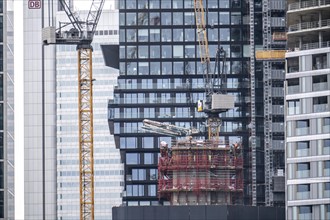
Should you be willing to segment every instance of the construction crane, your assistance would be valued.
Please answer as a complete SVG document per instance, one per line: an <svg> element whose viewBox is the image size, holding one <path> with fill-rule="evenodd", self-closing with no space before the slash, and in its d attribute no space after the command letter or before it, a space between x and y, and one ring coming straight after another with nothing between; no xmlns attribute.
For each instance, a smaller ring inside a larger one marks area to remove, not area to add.
<svg viewBox="0 0 330 220"><path fill-rule="evenodd" d="M81 20L77 14L72 12L66 0L59 0L59 1L69 20L69 22L59 22L59 27L47 27L43 29L42 38L44 45L55 44L60 44L75 45L78 52L78 95L79 127L79 156L80 200L80 220L94 219L94 170L93 147L93 89L92 66L92 53L93 49L91 45L93 38L102 10L105 0L93 0L89 11L86 20Z"/></svg>
<svg viewBox="0 0 330 220"><path fill-rule="evenodd" d="M201 62L203 71L203 75L205 87L206 100L199 100L197 110L200 112L205 112L207 116L208 138L210 140L219 141L219 133L221 122L219 115L221 112L225 112L230 109L234 108L234 97L230 95L226 94L226 90L224 90L225 82L224 70L226 54L222 47L218 48L216 56L215 70L212 76L210 72L210 60L208 44L207 31L205 20L205 10L203 4L203 0L194 0L194 7L196 23L198 42L199 40L199 46ZM220 57L222 57L222 68L219 74L216 74L216 70Z"/></svg>

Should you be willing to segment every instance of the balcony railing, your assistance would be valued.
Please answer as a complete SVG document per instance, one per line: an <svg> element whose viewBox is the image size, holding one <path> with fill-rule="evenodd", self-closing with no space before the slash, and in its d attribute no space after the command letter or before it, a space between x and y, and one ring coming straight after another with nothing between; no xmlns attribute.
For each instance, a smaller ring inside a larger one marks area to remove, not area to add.
<svg viewBox="0 0 330 220"><path fill-rule="evenodd" d="M310 171L308 170L304 170L300 171L297 171L296 174L296 178L309 178L310 174Z"/></svg>
<svg viewBox="0 0 330 220"><path fill-rule="evenodd" d="M321 83L313 83L313 91L323 91L328 89L328 84L327 82L323 82Z"/></svg>
<svg viewBox="0 0 330 220"><path fill-rule="evenodd" d="M298 157L302 157L310 155L309 154L309 149L297 149L296 152L296 156Z"/></svg>
<svg viewBox="0 0 330 220"><path fill-rule="evenodd" d="M304 135L308 135L309 133L309 127L305 127L301 128L296 128L296 135L299 136Z"/></svg>
<svg viewBox="0 0 330 220"><path fill-rule="evenodd" d="M328 105L326 104L314 104L313 107L313 112L315 113L322 112L326 112L328 109Z"/></svg>
<svg viewBox="0 0 330 220"><path fill-rule="evenodd" d="M330 27L330 19L326 19L326 20L317 21L307 22L300 23L292 25L289 26L289 32L292 32L304 30L308 30L317 28L326 27Z"/></svg>
<svg viewBox="0 0 330 220"><path fill-rule="evenodd" d="M297 196L296 194L298 200L303 200L311 198L310 197L310 192L308 191L306 192L297 192Z"/></svg>
<svg viewBox="0 0 330 220"><path fill-rule="evenodd" d="M321 6L326 5L330 5L330 0L314 0L310 1L305 1L292 3L288 5L288 11L295 10L303 9L313 7Z"/></svg>
<svg viewBox="0 0 330 220"><path fill-rule="evenodd" d="M297 86L288 86L287 89L287 93L290 94L294 94L299 93L299 85L295 85Z"/></svg>

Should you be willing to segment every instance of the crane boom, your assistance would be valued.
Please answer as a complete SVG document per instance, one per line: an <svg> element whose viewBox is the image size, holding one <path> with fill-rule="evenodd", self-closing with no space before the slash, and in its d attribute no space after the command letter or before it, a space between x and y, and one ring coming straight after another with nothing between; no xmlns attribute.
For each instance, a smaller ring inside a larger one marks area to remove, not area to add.
<svg viewBox="0 0 330 220"><path fill-rule="evenodd" d="M66 44L77 45L78 57L78 107L79 139L79 168L80 200L80 220L94 220L94 167L93 124L93 88L92 65L92 55L93 49L91 45L102 10L105 0L93 0L86 20L81 22L80 18L73 13L65 0L59 0L70 22L60 22L58 28L52 27L47 27L43 29L43 34L42 39L45 45L54 44Z"/></svg>
<svg viewBox="0 0 330 220"><path fill-rule="evenodd" d="M141 128L148 131L173 137L187 136L198 133L198 130L191 128L180 127L175 125L160 122L147 119L144 119L143 121L143 125Z"/></svg>

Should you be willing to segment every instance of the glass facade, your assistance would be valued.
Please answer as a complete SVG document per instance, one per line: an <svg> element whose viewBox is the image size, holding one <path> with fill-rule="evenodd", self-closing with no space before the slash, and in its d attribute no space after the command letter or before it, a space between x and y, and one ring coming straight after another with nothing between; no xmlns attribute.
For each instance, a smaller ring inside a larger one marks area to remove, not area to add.
<svg viewBox="0 0 330 220"><path fill-rule="evenodd" d="M95 219L102 219L107 220L112 219L112 207L120 205L122 200L123 180L123 167L120 160L119 150L115 148L114 137L109 135L109 129L107 117L108 112L107 109L108 100L113 98L113 87L116 83L116 79L119 71L105 66L101 47L105 44L118 44L118 20L114 19L118 16L118 10L103 10L97 28L92 45L93 49L93 85L94 153L94 198L95 206L94 211ZM57 206L57 213L58 219L79 219L79 159L78 126L78 108L77 104L78 90L77 80L78 66L77 53L75 45L59 45L57 48L57 77L56 81L57 99ZM65 20L66 14L63 12L58 12L57 20ZM80 12L81 17L87 16L85 12Z"/></svg>
<svg viewBox="0 0 330 220"><path fill-rule="evenodd" d="M114 99L109 102L109 119L110 129L117 142L117 147L121 149L122 159L125 164L125 185L126 195L123 199L125 205L159 204L157 195L149 194L148 189L157 184L157 178L149 178L157 168L159 145L162 140L171 143L171 138L141 131L142 120L146 118L162 122L168 122L178 126L198 128L202 134L200 138L206 137L205 120L205 114L196 111L197 100L205 100L205 88L198 41L196 33L196 24L194 10L194 1L186 0L137 0L124 0L119 2L120 38L120 74L118 78L118 85L114 91ZM226 53L226 60L223 68L226 79L227 93L235 96L235 108L222 114L221 140L230 143L241 141L244 148L244 204L252 204L252 183L251 152L249 145L249 127L251 119L250 76L250 52L249 5L248 1L225 0L221 1L205 0L204 7L207 11L206 20L210 59L210 70L213 74L216 50L222 46ZM256 126L258 138L257 161L257 190L258 204L265 204L265 175L263 142L264 138L263 103L263 75L262 62L258 62L256 72L257 84L257 117L258 122ZM270 142L277 146L280 153L274 156L276 167L284 169L283 114L278 113L279 117L270 122L279 123L278 137ZM253 16L256 16L256 29L262 30L261 3ZM136 169L146 174L144 179L133 178ZM277 108L283 107L283 93L282 99L273 101ZM262 48L262 38L256 34L256 45ZM277 81L279 86L284 81L284 76ZM278 70L285 66L283 61L278 66Z"/></svg>

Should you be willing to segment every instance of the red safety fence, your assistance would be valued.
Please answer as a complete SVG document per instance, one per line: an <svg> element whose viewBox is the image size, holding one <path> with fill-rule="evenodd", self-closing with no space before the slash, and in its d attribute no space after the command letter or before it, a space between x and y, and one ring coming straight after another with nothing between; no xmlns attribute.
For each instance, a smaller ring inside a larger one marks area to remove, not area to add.
<svg viewBox="0 0 330 220"><path fill-rule="evenodd" d="M158 190L161 194L163 192L165 193L171 191L243 191L243 183L241 179L225 178L197 178L199 177L190 178L178 177L180 178L168 179L160 179L158 182Z"/></svg>
<svg viewBox="0 0 330 220"><path fill-rule="evenodd" d="M209 155L211 156L205 155L175 155L170 158L168 157L160 157L159 160L158 168L161 170L178 170L190 168L200 169L204 168L219 167L229 167L242 168L243 166L243 159L240 157L233 156L229 155L222 156L218 155Z"/></svg>

